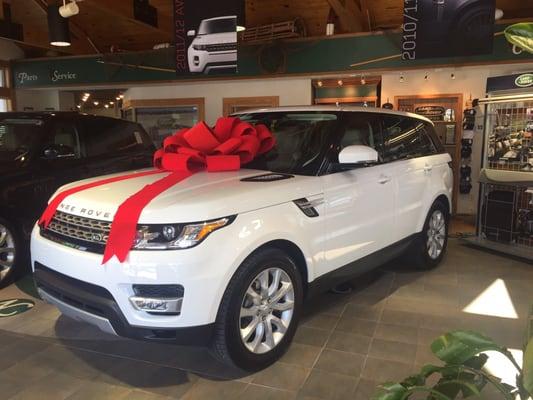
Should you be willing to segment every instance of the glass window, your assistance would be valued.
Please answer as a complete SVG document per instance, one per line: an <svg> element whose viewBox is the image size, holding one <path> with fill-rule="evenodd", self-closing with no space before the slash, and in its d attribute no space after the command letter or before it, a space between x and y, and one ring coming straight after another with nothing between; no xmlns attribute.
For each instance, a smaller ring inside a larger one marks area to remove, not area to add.
<svg viewBox="0 0 533 400"><path fill-rule="evenodd" d="M200 35L212 34L221 33L232 32L236 32L236 17L232 17L228 18L215 19L207 20L203 20L200 25L198 33Z"/></svg>
<svg viewBox="0 0 533 400"><path fill-rule="evenodd" d="M72 153L77 158L81 158L81 152L79 136L75 127L72 123L64 122L58 122L53 124L51 130L51 134L46 141L44 147L51 145L56 146L61 149L60 153L63 155L69 154L72 158Z"/></svg>
<svg viewBox="0 0 533 400"><path fill-rule="evenodd" d="M136 108L135 111L137 122L142 125L157 147L161 147L164 138L175 133L178 130L191 127L197 123L199 119L198 107L194 106L179 106L181 107L149 108Z"/></svg>
<svg viewBox="0 0 533 400"><path fill-rule="evenodd" d="M383 139L384 143L383 156L384 161L388 162L403 159L414 158L434 153L434 147L427 136L420 133L424 131L424 121L419 120L414 118L410 118L401 116L383 116Z"/></svg>
<svg viewBox="0 0 533 400"><path fill-rule="evenodd" d="M8 110L8 100L6 99L0 98L0 112L7 112Z"/></svg>
<svg viewBox="0 0 533 400"><path fill-rule="evenodd" d="M0 121L0 162L9 162L21 160L31 151L33 150L42 139L43 127L43 121L36 119L4 119Z"/></svg>
<svg viewBox="0 0 533 400"><path fill-rule="evenodd" d="M246 165L247 168L251 168L276 172L306 175L312 175L316 174L323 160L323 154L328 148L329 143L337 125L337 115L333 113L313 112L272 112L268 113L239 114L241 120L255 124L263 124L267 126L276 138L276 145L274 149L266 154L257 158L253 162Z"/></svg>
<svg viewBox="0 0 533 400"><path fill-rule="evenodd" d="M142 127L136 124L121 120L110 118L92 118L83 120L86 138L86 151L88 156L96 156L113 153L114 154L124 152L136 151L140 149L144 149L152 146L150 141Z"/></svg>

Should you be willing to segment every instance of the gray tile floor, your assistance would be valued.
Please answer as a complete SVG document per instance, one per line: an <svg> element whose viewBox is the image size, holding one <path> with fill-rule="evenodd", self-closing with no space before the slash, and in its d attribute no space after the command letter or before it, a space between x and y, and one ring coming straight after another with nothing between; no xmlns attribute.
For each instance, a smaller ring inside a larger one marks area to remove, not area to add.
<svg viewBox="0 0 533 400"><path fill-rule="evenodd" d="M429 343L446 330L466 328L482 332L510 348L521 349L523 341L529 304L533 301L533 265L466 247L452 239L446 259L438 269L425 273L413 272L405 262L395 262L385 266L380 271L358 279L354 291L347 295L324 294L307 303L304 318L289 351L280 362L265 370L255 374L230 369L211 358L206 350L133 341L109 336L90 327L60 316L54 308L39 301L31 311L9 318L0 318L0 399L9 399L127 399L131 400L176 398L191 399L369 399L376 385L383 381L401 379L427 362L436 362L429 350ZM504 291L491 292L492 299L499 296L497 304L511 304L518 318L506 318L466 313L462 310L496 282L503 283ZM13 284L0 292L0 300L28 296Z"/></svg>

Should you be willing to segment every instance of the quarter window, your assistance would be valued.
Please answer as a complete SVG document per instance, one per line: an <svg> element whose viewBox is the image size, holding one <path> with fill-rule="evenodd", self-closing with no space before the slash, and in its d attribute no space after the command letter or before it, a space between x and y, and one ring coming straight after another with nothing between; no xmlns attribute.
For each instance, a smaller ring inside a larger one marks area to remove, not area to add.
<svg viewBox="0 0 533 400"><path fill-rule="evenodd" d="M413 118L398 116L387 116L383 118L383 138L384 142L383 155L384 162L389 162L397 160L413 158L424 156L435 153L435 147L427 135L423 121Z"/></svg>

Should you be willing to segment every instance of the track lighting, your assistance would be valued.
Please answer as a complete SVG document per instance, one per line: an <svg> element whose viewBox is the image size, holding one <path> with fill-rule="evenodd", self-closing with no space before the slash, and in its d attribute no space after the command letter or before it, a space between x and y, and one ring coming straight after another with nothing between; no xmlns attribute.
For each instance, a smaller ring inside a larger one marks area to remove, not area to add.
<svg viewBox="0 0 533 400"><path fill-rule="evenodd" d="M451 74L451 79L454 80L455 80L456 77L454 73Z"/></svg>
<svg viewBox="0 0 533 400"><path fill-rule="evenodd" d="M94 106L98 106L99 104L99 102L97 101L95 101L93 102Z"/></svg>
<svg viewBox="0 0 533 400"><path fill-rule="evenodd" d="M339 86L342 86L343 85L343 81L342 80L338 80L338 82L337 82Z"/></svg>
<svg viewBox="0 0 533 400"><path fill-rule="evenodd" d="M52 46L64 47L72 45L71 44L69 26L68 20L60 15L59 11L59 7L56 5L52 5L48 7L48 13L47 15L48 19L49 41Z"/></svg>
<svg viewBox="0 0 533 400"><path fill-rule="evenodd" d="M405 79L403 75L404 74L400 75L399 81L402 83L406 80Z"/></svg>
<svg viewBox="0 0 533 400"><path fill-rule="evenodd" d="M362 75L361 78L361 85L365 85L366 84L366 80L364 75Z"/></svg>
<svg viewBox="0 0 533 400"><path fill-rule="evenodd" d="M318 81L317 84L318 87L322 87L323 86L323 82L322 81Z"/></svg>
<svg viewBox="0 0 533 400"><path fill-rule="evenodd" d="M67 4L65 0L63 0L63 6L59 7L59 14L64 18L68 18L78 14L79 12L79 8L75 0L73 0Z"/></svg>
<svg viewBox="0 0 533 400"><path fill-rule="evenodd" d="M110 105L106 104L103 106L107 109L110 107L108 106Z"/></svg>
<svg viewBox="0 0 533 400"><path fill-rule="evenodd" d="M429 76L427 73L424 77L424 80L427 81L429 80Z"/></svg>

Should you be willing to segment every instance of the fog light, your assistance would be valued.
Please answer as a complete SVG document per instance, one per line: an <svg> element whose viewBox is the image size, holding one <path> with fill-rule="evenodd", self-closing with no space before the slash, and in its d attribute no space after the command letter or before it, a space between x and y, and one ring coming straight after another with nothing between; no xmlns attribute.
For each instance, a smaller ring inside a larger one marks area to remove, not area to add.
<svg viewBox="0 0 533 400"><path fill-rule="evenodd" d="M140 311L144 311L153 314L171 314L175 315L181 313L182 298L150 298L133 296L129 299L134 308Z"/></svg>

